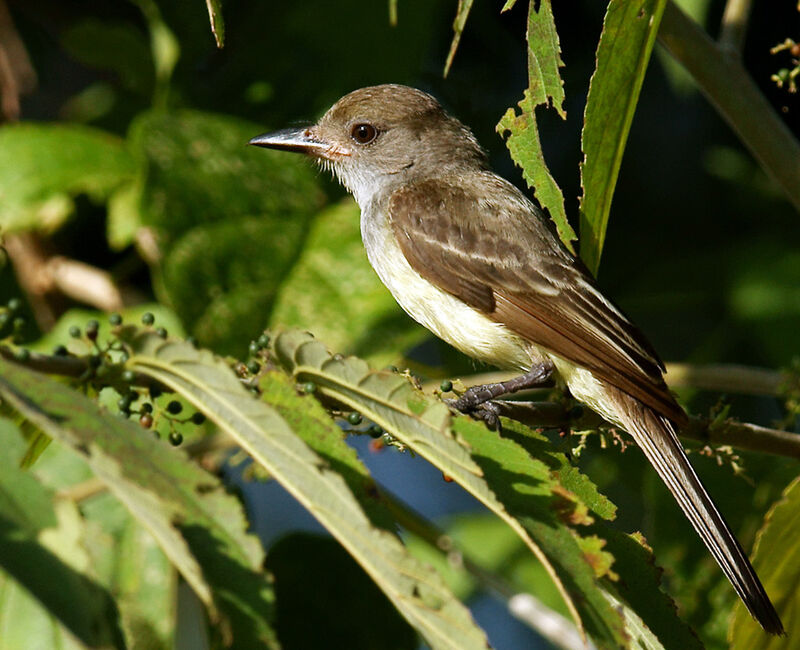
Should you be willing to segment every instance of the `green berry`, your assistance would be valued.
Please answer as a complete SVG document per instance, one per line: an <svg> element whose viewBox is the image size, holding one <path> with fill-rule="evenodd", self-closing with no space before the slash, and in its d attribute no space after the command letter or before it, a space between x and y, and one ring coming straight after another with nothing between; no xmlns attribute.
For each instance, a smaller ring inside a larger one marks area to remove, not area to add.
<svg viewBox="0 0 800 650"><path fill-rule="evenodd" d="M173 400L167 404L166 410L171 414L176 415L182 412L183 408L182 404L179 401Z"/></svg>
<svg viewBox="0 0 800 650"><path fill-rule="evenodd" d="M252 374L257 374L260 370L260 365L258 362L254 361L250 361L247 365L247 367L248 371Z"/></svg>
<svg viewBox="0 0 800 650"><path fill-rule="evenodd" d="M108 319L110 324L113 326L118 326L122 324L123 320L122 316L118 312L110 314Z"/></svg>
<svg viewBox="0 0 800 650"><path fill-rule="evenodd" d="M373 422L368 429L368 434L373 438L378 438L382 436L384 432L382 428L378 425Z"/></svg>
<svg viewBox="0 0 800 650"><path fill-rule="evenodd" d="M152 413L153 411L153 406L151 403L145 402L140 406L140 410L144 413Z"/></svg>
<svg viewBox="0 0 800 650"><path fill-rule="evenodd" d="M268 346L270 342L270 336L265 333L262 333L257 340L258 345L262 348L264 348Z"/></svg>
<svg viewBox="0 0 800 650"><path fill-rule="evenodd" d="M145 413L140 416L139 423L141 427L148 429L152 427L153 423L153 417L149 413Z"/></svg>
<svg viewBox="0 0 800 650"><path fill-rule="evenodd" d="M141 316L141 321L144 325L148 326L152 325L155 321L155 316L150 312L146 312Z"/></svg>
<svg viewBox="0 0 800 650"><path fill-rule="evenodd" d="M53 351L53 355L61 357L68 356L68 349L63 345L59 344L54 347Z"/></svg>
<svg viewBox="0 0 800 650"><path fill-rule="evenodd" d="M129 411L132 403L134 401L131 396L126 394L120 397L117 402L117 406L120 411Z"/></svg>
<svg viewBox="0 0 800 650"><path fill-rule="evenodd" d="M787 68L782 68L777 71L777 76L779 80L783 83L789 82L790 78L790 72Z"/></svg>
<svg viewBox="0 0 800 650"><path fill-rule="evenodd" d="M179 446L183 441L183 437L181 433L175 432L170 432L169 437L169 442L174 446Z"/></svg>
<svg viewBox="0 0 800 650"><path fill-rule="evenodd" d="M130 370L124 370L121 375L121 380L125 383L130 384L136 379L136 375L134 371Z"/></svg>
<svg viewBox="0 0 800 650"><path fill-rule="evenodd" d="M303 391L307 394L311 394L315 392L317 388L315 383L313 382L307 382L303 384Z"/></svg>
<svg viewBox="0 0 800 650"><path fill-rule="evenodd" d="M453 387L452 381L448 380L443 380L440 385L440 390L445 393L448 392L452 391Z"/></svg>
<svg viewBox="0 0 800 650"><path fill-rule="evenodd" d="M162 327L160 327L156 329L156 335L163 339L166 339L168 335L166 328Z"/></svg>
<svg viewBox="0 0 800 650"><path fill-rule="evenodd" d="M203 413L199 412L194 412L191 417L191 422L196 425L201 425L206 421L206 417Z"/></svg>
<svg viewBox="0 0 800 650"><path fill-rule="evenodd" d="M348 414L347 419L349 423L354 426L361 424L362 420L362 416L356 412L352 412Z"/></svg>
<svg viewBox="0 0 800 650"><path fill-rule="evenodd" d="M261 348L260 347L257 342L254 341L249 344L248 350L250 355L252 356L256 356L259 352Z"/></svg>
<svg viewBox="0 0 800 650"><path fill-rule="evenodd" d="M14 357L19 361L25 361L29 360L30 356L30 351L25 348L19 348L14 352Z"/></svg>
<svg viewBox="0 0 800 650"><path fill-rule="evenodd" d="M10 299L7 303L8 309L12 312L18 311L21 308L22 304L20 299L15 297Z"/></svg>
<svg viewBox="0 0 800 650"><path fill-rule="evenodd" d="M81 329L77 326L74 325L69 327L69 335L73 338L80 338L81 336Z"/></svg>
<svg viewBox="0 0 800 650"><path fill-rule="evenodd" d="M0 330L6 327L6 325L10 322L11 318L11 313L7 311L2 311L0 314Z"/></svg>

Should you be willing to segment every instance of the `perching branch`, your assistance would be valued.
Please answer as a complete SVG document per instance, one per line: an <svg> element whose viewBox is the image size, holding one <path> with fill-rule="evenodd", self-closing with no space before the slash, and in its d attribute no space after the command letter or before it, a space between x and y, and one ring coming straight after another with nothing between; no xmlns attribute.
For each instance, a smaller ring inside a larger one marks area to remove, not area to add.
<svg viewBox="0 0 800 650"><path fill-rule="evenodd" d="M800 211L800 145L781 118L768 102L738 59L724 46L716 43L672 2L668 2L664 12L659 32L659 39L673 57L683 65L709 100L728 123L766 172L773 177L795 207Z"/></svg>

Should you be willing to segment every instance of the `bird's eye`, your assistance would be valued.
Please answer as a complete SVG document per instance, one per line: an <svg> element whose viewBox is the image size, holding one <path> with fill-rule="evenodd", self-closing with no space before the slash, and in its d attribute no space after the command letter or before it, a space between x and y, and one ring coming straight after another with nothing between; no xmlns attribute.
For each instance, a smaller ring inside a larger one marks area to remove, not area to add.
<svg viewBox="0 0 800 650"><path fill-rule="evenodd" d="M378 136L378 132L376 128L370 124L366 123L361 123L353 126L351 132L351 136L357 143L362 145L370 143Z"/></svg>

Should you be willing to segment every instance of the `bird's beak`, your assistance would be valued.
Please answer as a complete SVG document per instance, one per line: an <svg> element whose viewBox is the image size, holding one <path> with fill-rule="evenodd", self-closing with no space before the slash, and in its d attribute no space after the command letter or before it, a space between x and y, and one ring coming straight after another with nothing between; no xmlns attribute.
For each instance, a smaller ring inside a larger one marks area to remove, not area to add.
<svg viewBox="0 0 800 650"><path fill-rule="evenodd" d="M301 127L299 128L289 128L263 134L252 138L247 144L268 148L308 154L320 157L330 158L333 152L331 144L316 137L310 127Z"/></svg>

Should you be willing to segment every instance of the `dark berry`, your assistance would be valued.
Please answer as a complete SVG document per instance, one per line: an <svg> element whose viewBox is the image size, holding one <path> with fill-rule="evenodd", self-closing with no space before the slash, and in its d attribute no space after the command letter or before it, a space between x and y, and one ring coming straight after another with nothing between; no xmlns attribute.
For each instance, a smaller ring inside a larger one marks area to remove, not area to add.
<svg viewBox="0 0 800 650"><path fill-rule="evenodd" d="M18 348L14 353L15 358L20 361L27 361L30 357L30 351L25 348Z"/></svg>
<svg viewBox="0 0 800 650"><path fill-rule="evenodd" d="M190 344L191 346L196 348L198 344L197 338L193 336L189 336L185 338L186 342Z"/></svg>
<svg viewBox="0 0 800 650"><path fill-rule="evenodd" d="M134 401L130 395L124 395L117 400L117 406L120 411L129 411L132 403Z"/></svg>
<svg viewBox="0 0 800 650"><path fill-rule="evenodd" d="M148 413L148 414L153 412L153 406L151 403L145 402L140 406L140 410L144 413Z"/></svg>
<svg viewBox="0 0 800 650"><path fill-rule="evenodd" d="M87 336L92 336L92 333L95 338L99 329L99 322L94 319L88 321L85 328Z"/></svg>
<svg viewBox="0 0 800 650"><path fill-rule="evenodd" d="M156 335L163 339L167 338L168 334L167 330L163 327L160 327L156 329Z"/></svg>
<svg viewBox="0 0 800 650"><path fill-rule="evenodd" d="M372 423L368 429L369 435L374 438L378 438L383 435L384 431L378 424Z"/></svg>
<svg viewBox="0 0 800 650"><path fill-rule="evenodd" d="M154 315L150 312L146 312L141 316L141 321L144 325L148 326L152 325L155 321Z"/></svg>
<svg viewBox="0 0 800 650"><path fill-rule="evenodd" d="M443 392L448 392L452 391L453 387L452 381L448 380L443 380L440 385L440 390Z"/></svg>
<svg viewBox="0 0 800 650"><path fill-rule="evenodd" d="M264 333L265 334L261 334L257 340L258 345L262 348L264 348L268 346L270 342L270 336Z"/></svg>
<svg viewBox="0 0 800 650"><path fill-rule="evenodd" d="M303 391L308 394L311 394L315 392L317 387L315 383L313 382L307 382L303 384Z"/></svg>
<svg viewBox="0 0 800 650"><path fill-rule="evenodd" d="M199 412L194 412L191 417L191 422L196 425L202 425L206 421L206 417L203 413Z"/></svg>
<svg viewBox="0 0 800 650"><path fill-rule="evenodd" d="M109 317L109 323L113 326L118 326L122 324L123 320L122 316L118 313L112 313Z"/></svg>
<svg viewBox="0 0 800 650"><path fill-rule="evenodd" d="M81 329L77 326L74 325L69 327L69 335L73 338L80 338L81 336Z"/></svg>
<svg viewBox="0 0 800 650"><path fill-rule="evenodd" d="M259 353L260 349L260 347L257 342L254 341L249 344L248 351L251 356L255 356Z"/></svg>
<svg viewBox="0 0 800 650"><path fill-rule="evenodd" d="M254 361L250 361L247 365L247 367L248 371L252 374L256 374L258 373L260 369L260 365L258 362Z"/></svg>
<svg viewBox="0 0 800 650"><path fill-rule="evenodd" d="M68 349L63 345L56 345L53 350L53 355L62 357L64 356L68 356Z"/></svg>
<svg viewBox="0 0 800 650"><path fill-rule="evenodd" d="M135 380L136 376L135 372L131 370L124 370L121 375L121 380L126 383L130 384Z"/></svg>
<svg viewBox="0 0 800 650"><path fill-rule="evenodd" d="M179 446L183 441L183 437L181 433L175 432L170 432L169 437L169 442L174 446Z"/></svg>
<svg viewBox="0 0 800 650"><path fill-rule="evenodd" d="M348 423L354 426L361 424L362 420L362 416L356 412L351 412L347 417Z"/></svg>
<svg viewBox="0 0 800 650"><path fill-rule="evenodd" d="M171 414L176 415L182 412L183 408L182 404L175 400L173 400L168 403L167 407L167 411Z"/></svg>

